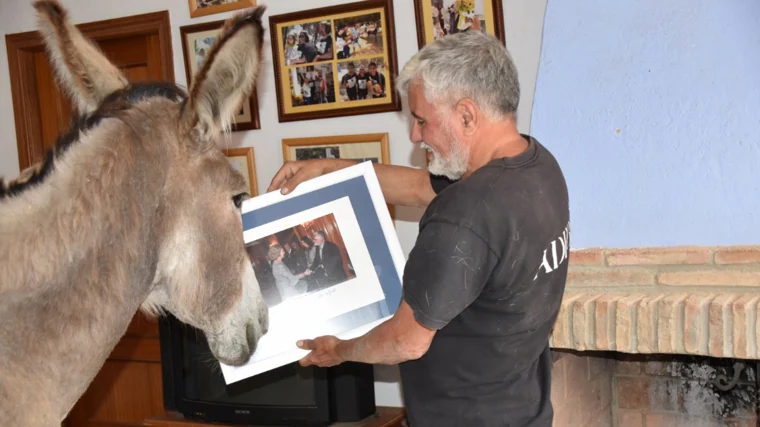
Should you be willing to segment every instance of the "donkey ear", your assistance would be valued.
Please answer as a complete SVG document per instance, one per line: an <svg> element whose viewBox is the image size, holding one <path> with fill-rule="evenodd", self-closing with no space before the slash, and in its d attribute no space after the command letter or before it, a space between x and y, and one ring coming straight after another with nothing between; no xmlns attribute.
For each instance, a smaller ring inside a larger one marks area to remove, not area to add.
<svg viewBox="0 0 760 427"><path fill-rule="evenodd" d="M250 95L259 73L263 50L264 29L262 25L262 16L266 7L259 6L236 15L225 22L218 36L211 47L203 64L194 77L190 88L188 101L183 113L185 123L193 128L202 141L211 141L223 130L228 131L235 112Z"/></svg>
<svg viewBox="0 0 760 427"><path fill-rule="evenodd" d="M103 99L111 93L127 86L128 81L118 68L111 63L96 45L89 40L71 23L67 12L57 0L40 0L33 3L37 13L38 26L57 76L64 90L71 98L80 113L87 113L95 110Z"/></svg>

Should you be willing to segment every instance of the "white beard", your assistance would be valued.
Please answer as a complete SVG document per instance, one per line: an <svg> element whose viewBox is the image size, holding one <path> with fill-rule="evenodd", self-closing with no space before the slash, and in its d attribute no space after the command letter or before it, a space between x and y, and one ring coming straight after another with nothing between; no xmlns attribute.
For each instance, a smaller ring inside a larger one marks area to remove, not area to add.
<svg viewBox="0 0 760 427"><path fill-rule="evenodd" d="M423 142L420 143L421 148L427 150L430 155L428 157L430 160L428 167L429 172L435 175L441 175L453 180L458 180L466 172L469 161L469 146L461 143L449 134L448 134L450 150L449 157L445 158L429 146Z"/></svg>

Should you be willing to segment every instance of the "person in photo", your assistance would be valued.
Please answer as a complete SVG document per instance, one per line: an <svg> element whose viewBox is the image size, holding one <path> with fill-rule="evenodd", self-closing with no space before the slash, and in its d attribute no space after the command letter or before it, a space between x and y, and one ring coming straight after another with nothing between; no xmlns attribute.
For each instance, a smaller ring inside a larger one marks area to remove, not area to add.
<svg viewBox="0 0 760 427"><path fill-rule="evenodd" d="M561 305L567 275L570 246L568 190L562 170L555 156L536 138L518 131L515 117L520 97L519 78L510 54L499 40L480 31L459 31L428 44L411 58L395 80L401 96L406 96L413 121L409 138L428 152L428 170L373 163L386 203L425 208L415 243L404 264L402 300L392 317L358 338L346 340L325 336L297 341L297 346L310 352L300 360L300 365L334 366L348 361L376 364L398 364L408 420L411 427L488 426L549 427L554 423L551 398L552 358L549 339ZM288 194L305 180L357 164L350 159L320 159L287 163L276 174L267 190Z"/></svg>
<svg viewBox="0 0 760 427"><path fill-rule="evenodd" d="M386 83L385 76L381 73L377 71L377 65L374 61L369 64L369 71L368 78L370 82L369 93L369 97L374 98L381 98L385 96L386 87Z"/></svg>
<svg viewBox="0 0 760 427"><path fill-rule="evenodd" d="M269 248L268 257L272 264L272 273L275 279L275 284L282 301L284 301L290 298L301 295L306 293L308 289L308 283L303 279L312 273L308 269L302 273L293 274L284 261L286 254L284 248L277 243Z"/></svg>
<svg viewBox="0 0 760 427"><path fill-rule="evenodd" d="M341 79L341 88L346 89L346 94L350 100L354 100L358 99L358 79L357 75L355 71L355 65L352 63L348 63L347 67L348 71Z"/></svg>

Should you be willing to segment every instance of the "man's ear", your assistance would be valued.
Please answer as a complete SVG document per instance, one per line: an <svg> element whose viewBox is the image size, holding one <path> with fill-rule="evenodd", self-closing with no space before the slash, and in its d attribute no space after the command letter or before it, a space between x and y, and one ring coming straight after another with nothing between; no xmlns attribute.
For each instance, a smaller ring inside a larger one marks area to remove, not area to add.
<svg viewBox="0 0 760 427"><path fill-rule="evenodd" d="M461 100L457 103L456 110L461 121L462 131L464 135L471 136L476 130L480 123L481 117L480 111L475 102L468 98L466 98Z"/></svg>

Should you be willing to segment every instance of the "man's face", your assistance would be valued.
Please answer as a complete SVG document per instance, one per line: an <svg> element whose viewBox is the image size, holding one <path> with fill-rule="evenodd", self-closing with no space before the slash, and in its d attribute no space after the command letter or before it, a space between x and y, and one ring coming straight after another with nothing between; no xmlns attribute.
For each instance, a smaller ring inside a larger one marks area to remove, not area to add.
<svg viewBox="0 0 760 427"><path fill-rule="evenodd" d="M376 67L374 66L370 66L369 69L369 73L374 76L376 75Z"/></svg>
<svg viewBox="0 0 760 427"><path fill-rule="evenodd" d="M421 148L428 150L428 170L433 174L442 175L454 180L461 178L467 169L469 158L469 146L461 141L451 123L456 113L451 113L447 116L440 117L434 106L425 99L421 85L415 83L409 88L408 99L409 107L415 120L411 131L410 138L413 143L420 143Z"/></svg>
<svg viewBox="0 0 760 427"><path fill-rule="evenodd" d="M320 234L316 234L315 237L315 241L316 245L321 245L324 243L324 239L322 235Z"/></svg>

